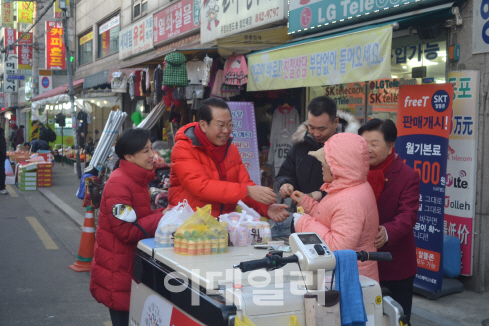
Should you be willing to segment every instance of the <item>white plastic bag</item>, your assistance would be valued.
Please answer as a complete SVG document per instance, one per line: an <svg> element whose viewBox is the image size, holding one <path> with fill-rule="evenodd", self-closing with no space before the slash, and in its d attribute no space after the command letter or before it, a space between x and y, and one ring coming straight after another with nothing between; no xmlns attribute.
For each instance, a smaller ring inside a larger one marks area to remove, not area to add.
<svg viewBox="0 0 489 326"><path fill-rule="evenodd" d="M220 220L228 223L228 230L230 242L235 246L247 246L253 244L262 244L271 241L271 231L270 226L267 222L263 222L256 218L249 215L244 211L241 213L234 212L229 214L221 215Z"/></svg>
<svg viewBox="0 0 489 326"><path fill-rule="evenodd" d="M5 161L5 175L8 176L12 176L14 175L12 167L9 159L7 158Z"/></svg>
<svg viewBox="0 0 489 326"><path fill-rule="evenodd" d="M185 199L182 203L180 203L165 214L160 220L157 229L155 233L155 248L167 248L172 251L174 247L174 236L177 229L187 218L191 216L194 212Z"/></svg>

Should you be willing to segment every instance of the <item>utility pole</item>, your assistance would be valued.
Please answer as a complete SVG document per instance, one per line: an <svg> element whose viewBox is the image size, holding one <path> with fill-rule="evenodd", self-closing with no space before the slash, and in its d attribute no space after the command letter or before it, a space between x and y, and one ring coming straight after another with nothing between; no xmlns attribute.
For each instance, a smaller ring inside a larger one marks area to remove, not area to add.
<svg viewBox="0 0 489 326"><path fill-rule="evenodd" d="M81 169L80 154L77 136L76 125L76 117L75 102L74 104L75 97L73 85L73 79L71 61L71 53L69 49L68 28L68 13L69 9L67 5L66 0L59 0L59 6L63 11L63 34L65 47L66 67L68 76L69 94L71 105L72 131L73 130L74 143L76 159L77 169L77 175L80 180L81 176Z"/></svg>
<svg viewBox="0 0 489 326"><path fill-rule="evenodd" d="M39 93L39 49L42 42L38 42L39 38L39 32L40 28L34 25L33 30L33 43L37 43L32 46L33 53L32 64L32 98L36 97ZM37 2L32 2L33 8L33 21L37 20Z"/></svg>

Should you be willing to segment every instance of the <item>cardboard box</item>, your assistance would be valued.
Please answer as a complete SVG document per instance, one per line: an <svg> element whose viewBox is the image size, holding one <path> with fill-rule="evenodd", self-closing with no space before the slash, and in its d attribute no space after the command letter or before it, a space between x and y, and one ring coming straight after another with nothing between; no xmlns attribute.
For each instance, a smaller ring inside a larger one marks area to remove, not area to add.
<svg viewBox="0 0 489 326"><path fill-rule="evenodd" d="M37 181L20 181L19 179L19 185L22 186L35 186L37 185Z"/></svg>
<svg viewBox="0 0 489 326"><path fill-rule="evenodd" d="M51 162L40 162L38 163L37 164L39 169L52 169L53 167L53 163Z"/></svg>
<svg viewBox="0 0 489 326"><path fill-rule="evenodd" d="M18 185L18 189L22 191L33 191L37 190L37 186L36 185L32 186L30 186Z"/></svg>
<svg viewBox="0 0 489 326"><path fill-rule="evenodd" d="M40 184L37 184L37 187L51 187L52 185L52 183L44 183Z"/></svg>
<svg viewBox="0 0 489 326"><path fill-rule="evenodd" d="M19 176L19 183L22 182L30 182L35 181L33 182L37 181L37 178L35 177L29 177Z"/></svg>
<svg viewBox="0 0 489 326"><path fill-rule="evenodd" d="M19 171L18 176L21 177L36 177L38 176L37 172L23 172L23 173Z"/></svg>
<svg viewBox="0 0 489 326"><path fill-rule="evenodd" d="M37 164L33 163L29 163L31 164L21 165L20 164L19 168L21 172L21 173L26 172L34 171L37 170Z"/></svg>
<svg viewBox="0 0 489 326"><path fill-rule="evenodd" d="M9 156L10 161L16 164L22 161L25 161L30 159L30 156L28 155L13 154Z"/></svg>

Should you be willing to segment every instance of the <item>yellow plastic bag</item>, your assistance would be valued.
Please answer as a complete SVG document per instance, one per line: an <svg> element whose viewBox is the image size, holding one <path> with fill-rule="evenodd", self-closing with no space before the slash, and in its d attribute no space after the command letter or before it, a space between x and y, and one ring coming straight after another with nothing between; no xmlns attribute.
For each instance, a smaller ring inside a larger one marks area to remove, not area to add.
<svg viewBox="0 0 489 326"><path fill-rule="evenodd" d="M222 227L220 223L210 214L211 210L211 205L207 205L202 208L197 208L197 211L181 224L175 233L174 246L175 253L186 255L202 255L224 253L228 252L228 234L226 229Z"/></svg>
<svg viewBox="0 0 489 326"><path fill-rule="evenodd" d="M296 316L294 314L289 321L288 326L300 326L299 322L298 321Z"/></svg>
<svg viewBox="0 0 489 326"><path fill-rule="evenodd" d="M258 326L250 320L250 319L245 316L243 316L243 320L241 320L237 315L235 318L235 326Z"/></svg>

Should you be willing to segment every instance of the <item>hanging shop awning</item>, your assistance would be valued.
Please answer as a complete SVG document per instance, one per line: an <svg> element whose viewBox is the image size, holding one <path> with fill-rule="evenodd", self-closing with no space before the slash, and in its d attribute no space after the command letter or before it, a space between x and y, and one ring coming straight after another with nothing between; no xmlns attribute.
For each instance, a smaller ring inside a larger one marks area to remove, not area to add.
<svg viewBox="0 0 489 326"><path fill-rule="evenodd" d="M322 37L309 39L280 46L248 55L248 91L259 91L328 85L386 78L391 78L391 61L392 27L390 23L385 23L381 25L364 27L355 30Z"/></svg>
<svg viewBox="0 0 489 326"><path fill-rule="evenodd" d="M83 89L90 89L105 86L110 85L110 82L108 82L108 78L109 70L105 70L98 73L84 77L83 85Z"/></svg>
<svg viewBox="0 0 489 326"><path fill-rule="evenodd" d="M257 51L266 49L281 45L293 39L292 35L288 35L288 30L286 26L281 26L279 27L271 28L257 31L240 33L240 34L217 40L218 51L221 56L227 57L234 53L245 54L249 53L252 51Z"/></svg>
<svg viewBox="0 0 489 326"><path fill-rule="evenodd" d="M63 94L68 93L69 89L68 83L67 83L63 85L44 93L37 96L32 99L33 102L36 101ZM84 81L83 77L82 79L77 80L73 82L73 87L76 88L81 88ZM76 94L76 89L75 92Z"/></svg>

